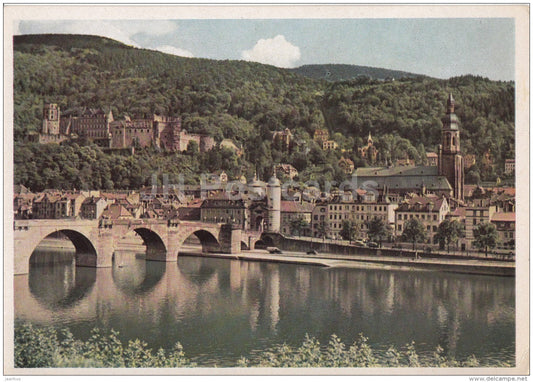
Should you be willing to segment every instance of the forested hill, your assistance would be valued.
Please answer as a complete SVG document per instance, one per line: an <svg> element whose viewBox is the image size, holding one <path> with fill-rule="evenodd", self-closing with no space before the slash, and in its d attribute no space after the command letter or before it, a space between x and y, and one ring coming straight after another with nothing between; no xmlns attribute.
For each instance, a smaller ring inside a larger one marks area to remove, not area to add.
<svg viewBox="0 0 533 382"><path fill-rule="evenodd" d="M272 66L242 61L222 61L179 57L150 50L134 48L106 38L74 35L30 35L14 37L14 92L15 182L26 184L35 190L60 184L64 187L135 187L149 182L154 169L174 176L178 173L186 174L186 180L195 181L199 172L225 170L229 176L252 175L256 168L260 177L267 178L274 163L290 163L300 171L300 180L331 180L345 177L337 164L341 155L351 158L357 166L369 165L358 156L358 149L365 144L370 131L382 158L393 160L408 157L421 164L427 150L436 150L448 93L452 92L456 101L456 112L461 121L462 147L464 153L482 156L489 151L496 165L495 169L470 168L471 178L493 179L502 173L504 160L514 155L514 84L470 76L441 80L424 77L378 80L362 77L353 80L332 82L314 79ZM82 153L71 147L38 147L25 141L28 134L40 130L43 106L45 102L58 103L63 112L83 107L95 107L112 110L115 117L148 115L154 113L181 117L184 128L190 131L210 134L218 141L227 137L243 147L245 155L239 158L221 148L207 154L195 153L167 155L148 150L132 159L104 153L98 148L89 145ZM298 144L290 154L272 144L272 131L291 129ZM324 151L311 139L316 128L327 128L340 149L330 152ZM134 182L124 174L136 175ZM37 156L50 158L38 161Z"/></svg>
<svg viewBox="0 0 533 382"><path fill-rule="evenodd" d="M364 66L339 64L322 64L320 65L305 65L294 69L290 69L292 72L315 79L324 80L331 82L350 80L360 77L368 77L374 79L391 79L410 78L425 77L421 75L402 71Z"/></svg>

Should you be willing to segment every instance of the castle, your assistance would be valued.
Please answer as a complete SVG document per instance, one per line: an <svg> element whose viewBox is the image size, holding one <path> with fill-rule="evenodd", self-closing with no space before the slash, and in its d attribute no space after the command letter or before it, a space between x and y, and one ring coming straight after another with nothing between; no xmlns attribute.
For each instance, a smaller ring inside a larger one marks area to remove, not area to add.
<svg viewBox="0 0 533 382"><path fill-rule="evenodd" d="M215 145L214 139L208 135L200 134L191 134L181 128L181 118L153 115L149 118L137 118L133 119L126 117L122 120L114 120L113 112L106 113L100 109L85 108L81 112L66 115L62 117L58 104L44 104L42 130L38 136L38 143L58 143L76 137L83 137L104 148L114 149L154 147L169 151L185 151L191 141L196 142L200 152L210 151Z"/></svg>

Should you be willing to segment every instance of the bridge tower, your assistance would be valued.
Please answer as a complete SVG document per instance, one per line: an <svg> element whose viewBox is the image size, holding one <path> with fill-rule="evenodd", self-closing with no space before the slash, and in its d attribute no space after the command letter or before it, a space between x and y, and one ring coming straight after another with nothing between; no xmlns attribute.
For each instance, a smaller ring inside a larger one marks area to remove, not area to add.
<svg viewBox="0 0 533 382"><path fill-rule="evenodd" d="M270 232L280 232L281 213L280 215L281 205L281 187L279 179L276 176L275 171L273 175L267 185L267 198L268 220L268 225L267 230Z"/></svg>

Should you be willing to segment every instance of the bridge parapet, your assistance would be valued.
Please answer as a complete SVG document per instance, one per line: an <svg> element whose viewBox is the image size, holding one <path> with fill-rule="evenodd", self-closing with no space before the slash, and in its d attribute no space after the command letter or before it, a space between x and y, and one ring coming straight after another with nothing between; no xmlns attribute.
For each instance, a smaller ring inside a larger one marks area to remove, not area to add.
<svg viewBox="0 0 533 382"><path fill-rule="evenodd" d="M110 267L113 263L113 254L119 243L129 232L134 231L141 236L147 248L147 260L168 261L176 261L180 249L185 239L194 234L200 239L204 251L219 251L225 253L240 253L241 248L242 232L239 228L230 224L172 220L150 219L107 220L103 219L31 219L14 221L15 256L15 274L29 273L29 260L34 250L44 238L53 233L60 232L70 239L76 249L76 265L96 267Z"/></svg>

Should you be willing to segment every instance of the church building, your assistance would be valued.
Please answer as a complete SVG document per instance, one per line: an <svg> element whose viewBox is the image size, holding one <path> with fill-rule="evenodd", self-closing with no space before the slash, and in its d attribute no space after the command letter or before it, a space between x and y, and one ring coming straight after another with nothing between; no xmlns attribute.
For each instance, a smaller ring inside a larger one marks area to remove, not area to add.
<svg viewBox="0 0 533 382"><path fill-rule="evenodd" d="M454 112L455 103L451 93L447 101L447 111L442 121L441 143L438 152L438 166L359 167L355 172L358 187L368 187L381 193L388 192L399 194L404 194L412 192L419 193L432 193L461 200L464 198L464 165L460 150L460 135L457 117Z"/></svg>

